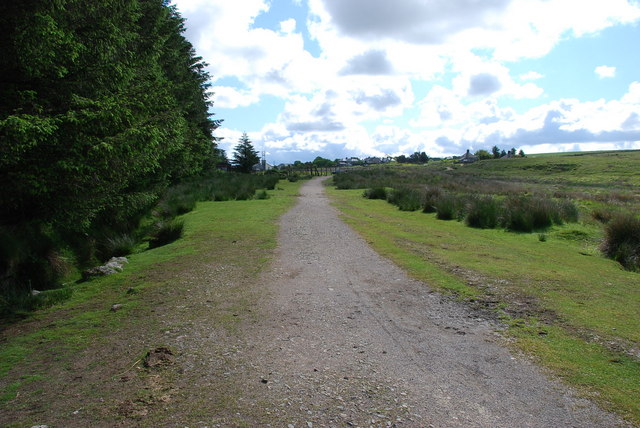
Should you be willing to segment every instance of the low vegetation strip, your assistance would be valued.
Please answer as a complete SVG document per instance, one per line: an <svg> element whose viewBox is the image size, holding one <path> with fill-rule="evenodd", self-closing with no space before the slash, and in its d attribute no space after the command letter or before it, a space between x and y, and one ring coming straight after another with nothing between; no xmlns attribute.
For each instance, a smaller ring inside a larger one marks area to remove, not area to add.
<svg viewBox="0 0 640 428"><path fill-rule="evenodd" d="M197 389L198 379L188 379L190 395L175 393L181 386L175 373L146 373L140 360L150 350L166 346L178 355L178 364L189 358L212 358L213 348L226 346L226 336L234 343L239 339L234 336L240 322L249 318L257 297L246 284L252 280L270 259L277 242L277 220L295 201L299 184L284 181L268 192L267 199L198 203L192 211L177 218L184 223L184 237L168 245L132 254L124 272L75 285L70 299L44 310L37 311L27 319L5 327L0 336L0 426L30 426L47 423L53 426L111 426L115 424L157 426L177 414L184 415L182 422L196 424L201 411L191 397L212 395L210 403L218 403L220 417L233 415L234 383L225 377L210 381L203 390ZM181 333L172 334L186 326L207 327L207 335L216 340L203 341L208 349L177 352ZM159 377L168 385L157 392L146 383ZM117 311L110 310L115 303L120 305ZM187 379L190 372L178 377Z"/></svg>
<svg viewBox="0 0 640 428"><path fill-rule="evenodd" d="M402 211L382 201L362 198L362 190L343 190L330 189L329 193L346 220L369 241L375 249L409 271L412 275L433 287L454 293L472 304L486 307L504 319L509 326L507 333L517 345L582 392L636 423L640 423L640 410L637 406L637 398L640 394L640 338L637 328L640 322L640 291L637 273L623 270L618 263L601 256L595 235L599 229L591 223L557 224L545 230L543 240L535 233L517 234L498 229L481 229L466 227L463 223L438 220L435 214Z"/></svg>

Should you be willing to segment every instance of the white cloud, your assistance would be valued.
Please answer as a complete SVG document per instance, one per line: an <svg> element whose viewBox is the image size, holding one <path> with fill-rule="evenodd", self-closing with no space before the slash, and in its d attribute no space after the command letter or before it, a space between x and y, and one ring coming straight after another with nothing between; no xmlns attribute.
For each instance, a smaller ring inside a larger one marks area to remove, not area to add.
<svg viewBox="0 0 640 428"><path fill-rule="evenodd" d="M526 73L519 76L520 80L526 81L533 80L538 80L544 78L544 75L534 71L533 71Z"/></svg>
<svg viewBox="0 0 640 428"><path fill-rule="evenodd" d="M595 68L594 72L597 74L600 79L607 78L611 78L615 77L616 71L616 67L614 67L602 65Z"/></svg>
<svg viewBox="0 0 640 428"><path fill-rule="evenodd" d="M290 34L294 32L296 28L297 24L296 20L294 19L290 19L280 22L280 31L285 34Z"/></svg>
<svg viewBox="0 0 640 428"><path fill-rule="evenodd" d="M427 0L307 0L310 14L305 25L321 50L316 58L305 50L301 20L285 19L270 29L253 27L257 16L268 11L273 0L175 0L186 21L187 36L210 65L209 70L220 82L213 89L215 106L229 108L244 107L258 103L266 93L286 100L284 109L276 121L250 133L251 139L281 157L288 151L303 159L305 150L327 157L351 150L353 155L413 153L416 149L437 156L462 153L467 148L483 148L497 145L524 146L526 152L550 151L546 144L558 144L561 148L599 144L630 148L640 144L640 82L632 83L627 94L618 101L545 100L542 86L552 80L543 69L513 76L510 68L518 59L542 57L562 40L596 33L611 26L640 20L640 6L636 0ZM505 106L515 99L537 100L546 103L519 114ZM224 137L222 148L234 146L242 131L222 127L215 134ZM615 67L601 66L594 71L603 78L615 76ZM416 103L414 90L422 95ZM411 119L401 119L409 111Z"/></svg>
<svg viewBox="0 0 640 428"><path fill-rule="evenodd" d="M233 108L249 106L259 101L259 97L247 90L241 91L237 90L236 88L224 86L215 86L211 89L214 95L215 106L219 108Z"/></svg>

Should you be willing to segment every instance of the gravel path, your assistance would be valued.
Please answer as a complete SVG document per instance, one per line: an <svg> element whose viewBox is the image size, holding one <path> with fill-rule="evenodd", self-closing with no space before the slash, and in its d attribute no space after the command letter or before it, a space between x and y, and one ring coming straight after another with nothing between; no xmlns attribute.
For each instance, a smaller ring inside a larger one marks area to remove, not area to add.
<svg viewBox="0 0 640 428"><path fill-rule="evenodd" d="M302 187L299 203L282 218L279 251L272 269L261 278L270 296L263 301L260 320L252 325L244 358L249 366L244 371L245 393L241 401L252 408L249 423L299 427L328 426L517 427L609 427L620 425L619 419L598 409L588 401L576 398L557 382L551 381L535 366L524 358L512 355L501 343L497 325L480 317L462 305L434 293L424 284L411 279L397 267L377 254L341 220L324 195L321 179L314 179Z"/></svg>

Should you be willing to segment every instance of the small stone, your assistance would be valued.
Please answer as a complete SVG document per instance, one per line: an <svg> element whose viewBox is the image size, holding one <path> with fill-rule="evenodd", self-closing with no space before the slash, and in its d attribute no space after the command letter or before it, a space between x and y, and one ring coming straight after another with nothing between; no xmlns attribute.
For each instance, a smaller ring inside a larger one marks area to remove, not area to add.
<svg viewBox="0 0 640 428"><path fill-rule="evenodd" d="M40 292L42 291L37 290L33 289L35 290L32 290L30 294L32 295L30 296L36 296L42 293Z"/></svg>
<svg viewBox="0 0 640 428"><path fill-rule="evenodd" d="M115 312L121 309L122 309L123 305L121 304L115 304L111 306L110 310L111 312Z"/></svg>

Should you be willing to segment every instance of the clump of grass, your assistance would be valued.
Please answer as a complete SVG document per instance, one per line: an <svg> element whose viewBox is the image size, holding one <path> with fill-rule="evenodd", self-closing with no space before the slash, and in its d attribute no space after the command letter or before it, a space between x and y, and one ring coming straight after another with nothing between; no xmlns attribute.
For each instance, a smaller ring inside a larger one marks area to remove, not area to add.
<svg viewBox="0 0 640 428"><path fill-rule="evenodd" d="M386 200L387 198L387 191L385 187L375 187L367 189L363 192L363 197L370 199L377 199Z"/></svg>
<svg viewBox="0 0 640 428"><path fill-rule="evenodd" d="M188 184L183 184L171 188L167 190L164 196L158 205L158 213L165 218L170 218L187 213L195 209L198 197L196 189Z"/></svg>
<svg viewBox="0 0 640 428"><path fill-rule="evenodd" d="M562 199L558 204L561 219L565 222L573 223L578 222L579 218L579 210L575 203L568 199Z"/></svg>
<svg viewBox="0 0 640 428"><path fill-rule="evenodd" d="M269 197L269 195L266 190L262 189L264 190L260 190L255 193L254 199L263 200L268 199Z"/></svg>
<svg viewBox="0 0 640 428"><path fill-rule="evenodd" d="M543 233L542 233L538 235L538 240L541 242L546 242L547 240L547 235Z"/></svg>
<svg viewBox="0 0 640 428"><path fill-rule="evenodd" d="M462 217L463 213L463 205L461 199L454 195L450 194L444 194L435 202L436 214L436 218L443 220L447 220L458 219Z"/></svg>
<svg viewBox="0 0 640 428"><path fill-rule="evenodd" d="M606 208L596 208L592 210L591 215L592 218L597 221L604 224L608 223L614 216L614 211L611 210Z"/></svg>
<svg viewBox="0 0 640 428"><path fill-rule="evenodd" d="M498 225L500 210L498 204L494 198L490 196L486 196L471 199L467 206L465 221L468 226L485 229L486 228L494 228Z"/></svg>
<svg viewBox="0 0 640 428"><path fill-rule="evenodd" d="M572 203L568 201L563 205L557 203L550 199L537 197L518 196L520 197L510 197L505 201L502 219L502 225L506 228L512 231L523 232L531 232L535 230L544 229L556 224L561 224L565 221L573 221L577 220L577 208L571 207Z"/></svg>
<svg viewBox="0 0 640 428"><path fill-rule="evenodd" d="M160 221L156 224L149 241L149 248L156 248L173 242L182 237L184 229L184 221L180 219L171 219L173 220Z"/></svg>
<svg viewBox="0 0 640 428"><path fill-rule="evenodd" d="M136 239L131 235L127 234L123 234L118 236L106 239L104 252L110 257L113 256L117 257L124 256L131 254L134 250L137 243Z"/></svg>
<svg viewBox="0 0 640 428"><path fill-rule="evenodd" d="M414 211L419 210L422 206L422 196L417 189L409 187L400 187L388 193L387 197L387 201L397 206L402 211Z"/></svg>
<svg viewBox="0 0 640 428"><path fill-rule="evenodd" d="M630 214L622 214L614 217L605 227L605 238L600 248L606 256L617 261L626 269L632 271L640 271L640 219Z"/></svg>
<svg viewBox="0 0 640 428"><path fill-rule="evenodd" d="M438 187L428 187L425 191L423 198L424 199L423 206L423 213L432 213L436 212L436 204L438 199L442 197L443 193L442 189Z"/></svg>

